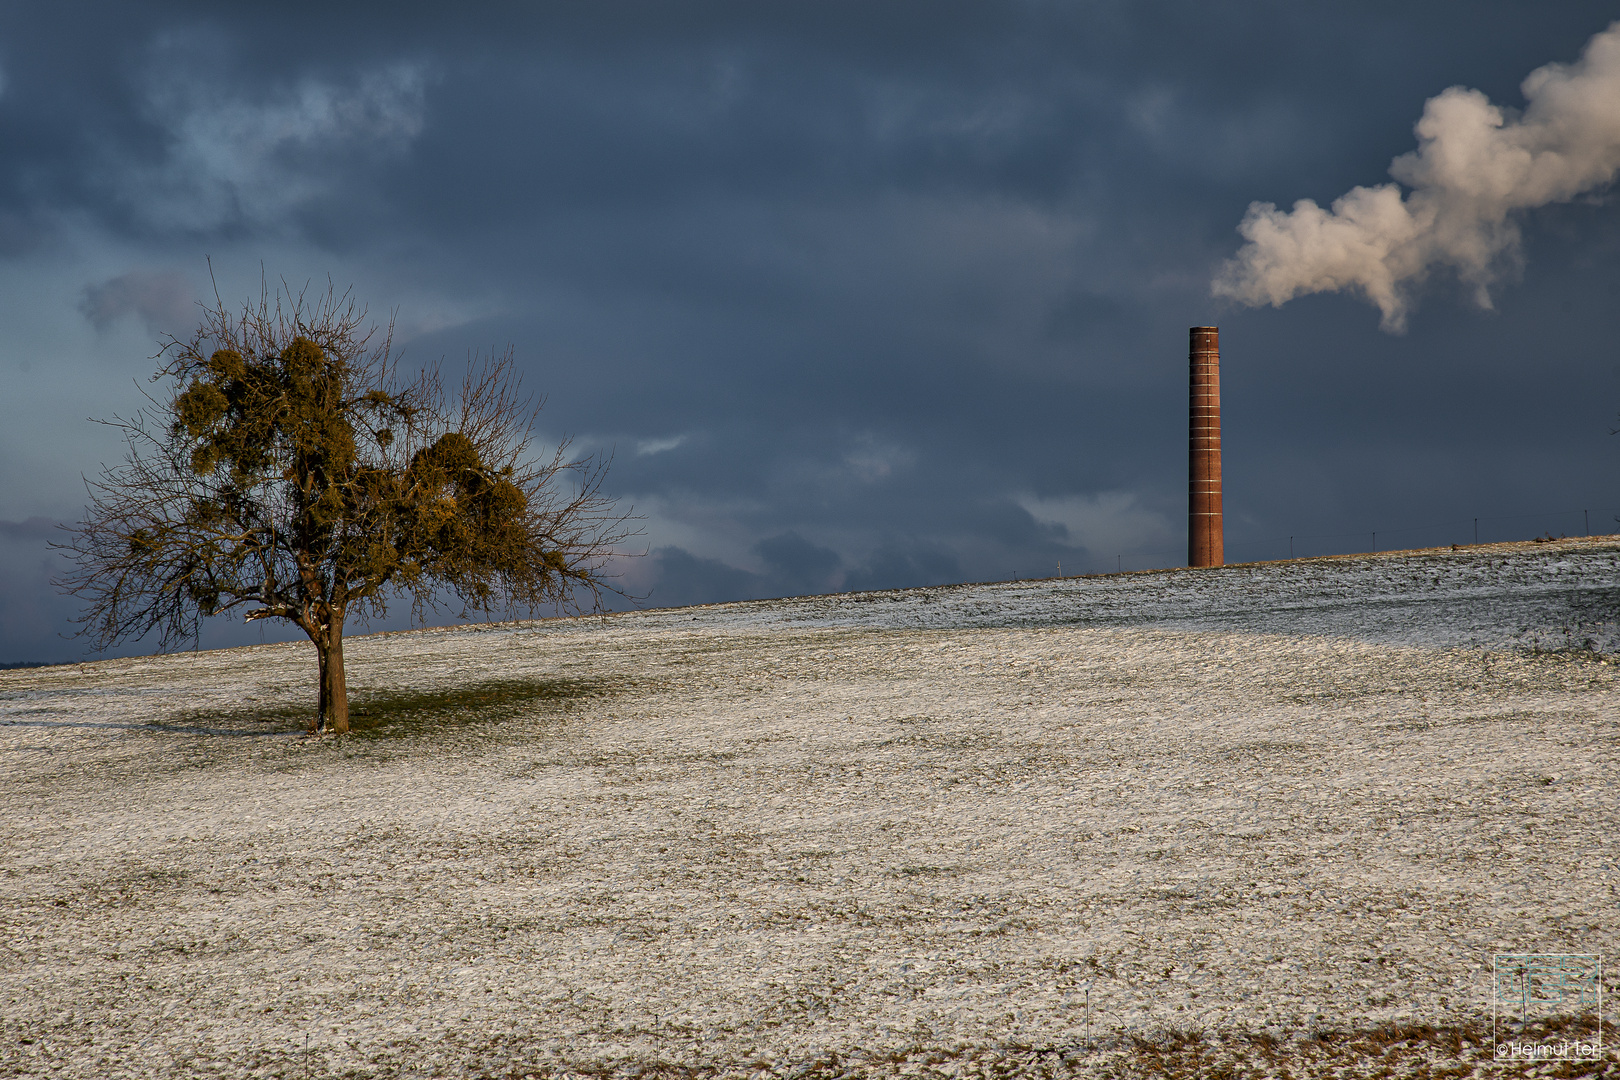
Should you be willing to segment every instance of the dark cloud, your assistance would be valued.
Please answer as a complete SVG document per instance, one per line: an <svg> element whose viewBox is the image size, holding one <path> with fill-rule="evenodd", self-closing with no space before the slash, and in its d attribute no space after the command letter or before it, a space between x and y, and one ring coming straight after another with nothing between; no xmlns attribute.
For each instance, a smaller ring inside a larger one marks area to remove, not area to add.
<svg viewBox="0 0 1620 1080"><path fill-rule="evenodd" d="M69 642L76 605L61 595L53 584L66 568L66 563L46 545L62 537L55 521L42 516L16 521L0 520L0 621L0 666L31 662L59 662L82 657L83 649Z"/></svg>
<svg viewBox="0 0 1620 1080"><path fill-rule="evenodd" d="M29 214L12 211L0 212L0 257L14 257L26 255L38 250L45 240L48 229Z"/></svg>
<svg viewBox="0 0 1620 1080"><path fill-rule="evenodd" d="M751 550L763 567L758 571L745 570L720 560L699 557L677 546L662 547L650 553L650 566L641 569L640 577L653 583L643 597L644 606L673 607L729 600L772 598L963 582L1011 575L988 573L979 578L964 573L956 552L935 543L888 538L863 562L850 566L836 550L812 542L792 531L761 540Z"/></svg>
<svg viewBox="0 0 1620 1080"><path fill-rule="evenodd" d="M715 559L698 557L679 547L671 546L655 550L650 556L655 564L653 572L655 583L644 595L644 605L654 607L676 607L730 600L759 598L761 591L760 576Z"/></svg>
<svg viewBox="0 0 1620 1080"><path fill-rule="evenodd" d="M137 315L149 331L155 334L183 334L196 319L196 293L185 274L173 270L137 269L85 288L80 307L86 318L99 331L105 331L119 318L128 314Z"/></svg>
<svg viewBox="0 0 1620 1080"><path fill-rule="evenodd" d="M845 588L852 591L891 588L897 583L916 586L955 583L971 579L964 573L958 554L938 544L925 541L908 543L891 538L886 539L865 565L850 572L844 582Z"/></svg>
<svg viewBox="0 0 1620 1080"><path fill-rule="evenodd" d="M106 455L79 436L87 387L121 386L151 370L139 331L184 331L211 255L226 300L245 299L262 279L353 281L377 313L395 313L408 364L514 343L531 387L549 395L543 430L616 455L610 485L647 514L649 557L629 572L654 604L1080 571L1176 559L1185 494L1186 327L1219 322L1224 346L1229 556L1272 557L1293 533L1349 538L1398 525L1571 511L1609 500L1620 440L1607 436L1620 402L1620 218L1611 199L1544 209L1526 219L1522 275L1494 291L1495 313L1478 313L1456 281L1430 280L1405 338L1390 339L1356 299L1318 295L1259 312L1211 300L1210 276L1241 244L1236 228L1250 202L1331 198L1384 178L1429 97L1458 84L1515 105L1521 78L1546 61L1569 60L1613 17L1607 4L1192 3L636 2L387 5L23 4L0 10L0 273L9 273L7 327L35 326L0 352L0 377L31 378L0 419L0 454L47 464L8 473L0 517L68 516L71 480ZM29 555L0 594L43 596Z"/></svg>
<svg viewBox="0 0 1620 1080"><path fill-rule="evenodd" d="M0 538L16 541L37 541L59 536L58 524L51 519L39 515L20 521L9 521L0 519Z"/></svg>
<svg viewBox="0 0 1620 1080"><path fill-rule="evenodd" d="M767 578L773 590L788 595L813 595L833 591L842 583L838 572L843 561L836 551L812 543L796 533L791 531L759 541L753 546L768 568Z"/></svg>

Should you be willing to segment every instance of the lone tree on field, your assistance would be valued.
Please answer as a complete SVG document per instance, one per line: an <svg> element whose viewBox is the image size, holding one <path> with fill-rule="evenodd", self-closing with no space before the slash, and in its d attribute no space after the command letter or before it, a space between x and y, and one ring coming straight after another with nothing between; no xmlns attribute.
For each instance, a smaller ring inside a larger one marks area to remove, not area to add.
<svg viewBox="0 0 1620 1080"><path fill-rule="evenodd" d="M296 624L314 643L319 664L319 728L341 733L350 729L341 635L349 615L381 616L389 599L409 594L418 617L447 589L469 610L600 609L605 559L629 535L628 520L601 491L606 461L568 458L566 441L538 463L529 453L537 405L519 396L511 351L470 367L457 395L446 395L437 368L401 383L388 332L367 329L355 300L329 289L318 297L264 294L235 315L218 298L190 339L168 338L154 382L168 383L168 401L152 398L155 409L107 422L122 430L129 446L124 463L91 482L88 515L64 546L76 566L61 584L90 602L80 632L101 647L158 631L164 648L197 638L202 618L246 607L245 619L280 618Z"/></svg>

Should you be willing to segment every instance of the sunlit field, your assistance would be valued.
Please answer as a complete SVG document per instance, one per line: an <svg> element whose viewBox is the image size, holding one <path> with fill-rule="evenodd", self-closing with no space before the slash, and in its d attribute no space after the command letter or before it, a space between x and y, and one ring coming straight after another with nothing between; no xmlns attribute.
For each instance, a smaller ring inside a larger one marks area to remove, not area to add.
<svg viewBox="0 0 1620 1080"><path fill-rule="evenodd" d="M306 738L316 671L309 648L288 644L0 673L3 837L0 1074L66 1076L675 1076L1329 1074L1338 1068L1492 1074L1492 955L1505 952L1620 953L1620 814L1612 785L1620 758L1620 537L1130 575L860 594L352 638L346 648L357 730L344 738ZM1574 1032L1587 1018L1570 1014L1525 1034Z"/></svg>

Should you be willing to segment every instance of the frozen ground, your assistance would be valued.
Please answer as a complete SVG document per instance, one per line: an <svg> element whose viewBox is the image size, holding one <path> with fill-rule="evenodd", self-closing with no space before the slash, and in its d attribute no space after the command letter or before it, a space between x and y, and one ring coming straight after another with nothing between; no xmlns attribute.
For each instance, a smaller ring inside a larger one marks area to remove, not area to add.
<svg viewBox="0 0 1620 1080"><path fill-rule="evenodd" d="M742 604L581 620L351 638L347 652L363 731L343 739L302 739L315 668L306 647L273 646L0 673L0 1074L45 1076L513 1076L579 1073L675 1076L1279 1074L1488 1073L1490 956L1503 950L1618 954L1616 765L1620 762L1620 537L1543 544Z"/></svg>

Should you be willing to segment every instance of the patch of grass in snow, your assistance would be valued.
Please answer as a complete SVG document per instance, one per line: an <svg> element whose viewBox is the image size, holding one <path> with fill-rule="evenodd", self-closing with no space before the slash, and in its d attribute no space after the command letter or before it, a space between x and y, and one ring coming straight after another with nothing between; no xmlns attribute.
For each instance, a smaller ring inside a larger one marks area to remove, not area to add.
<svg viewBox="0 0 1620 1080"><path fill-rule="evenodd" d="M465 686L377 691L360 690L350 693L351 735L367 738L385 738L425 734L448 725L501 722L552 707L616 691L618 687L601 680L571 678L489 680ZM307 730L315 720L315 709L308 704L272 706L244 705L192 710L150 723L148 727L163 731L217 734L253 734Z"/></svg>
<svg viewBox="0 0 1620 1080"><path fill-rule="evenodd" d="M797 1054L751 1050L734 1056L700 1052L676 1061L665 1055L639 1060L621 1053L538 1053L520 1037L502 1032L473 1037L462 1051L502 1075L550 1080L571 1076L596 1080L735 1080L741 1076L764 1080L1044 1080L1141 1080L1245 1080L1252 1077L1340 1078L1348 1076L1462 1078L1497 1075L1490 1024L1473 1018L1459 1022L1395 1022L1369 1027L1290 1030L1164 1029L1148 1033L1086 1032L1083 1026L1059 1038L938 1042L920 1022L914 1035L888 1047L854 1046ZM760 1022L768 1028L827 1017L848 1001L849 987L832 982L770 982L772 1006ZM1612 1055L1599 1060L1510 1067L1499 1075L1612 1076ZM1524 1035L1546 1045L1590 1034L1590 1025L1561 1019L1534 1026ZM700 1043L706 1028L683 1017L665 1017L652 1028L661 1038ZM605 1006L593 995L585 994L553 1003L578 1015ZM422 1059L426 1048L414 1037L390 1044L403 1054Z"/></svg>
<svg viewBox="0 0 1620 1080"><path fill-rule="evenodd" d="M965 869L961 866L909 865L904 865L893 868L892 876L905 877L947 877L958 876L964 873Z"/></svg>
<svg viewBox="0 0 1620 1080"><path fill-rule="evenodd" d="M156 732L176 734L253 736L281 733L306 728L315 710L302 706L245 704L186 710L158 720L147 721L144 728Z"/></svg>
<svg viewBox="0 0 1620 1080"><path fill-rule="evenodd" d="M354 734L382 737L422 733L425 728L454 723L505 721L536 710L539 706L563 704L612 692L616 687L592 679L545 679L537 680L493 680L462 687L371 693L351 696L351 727Z"/></svg>

